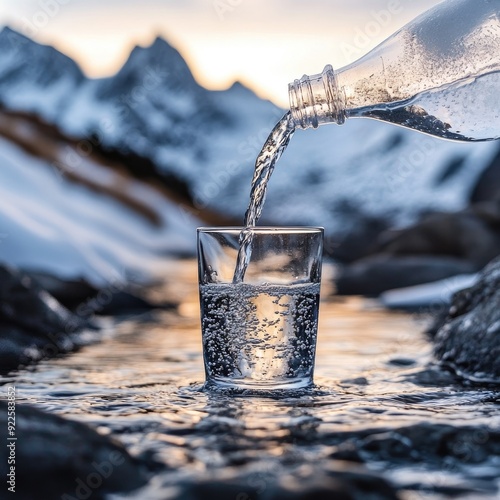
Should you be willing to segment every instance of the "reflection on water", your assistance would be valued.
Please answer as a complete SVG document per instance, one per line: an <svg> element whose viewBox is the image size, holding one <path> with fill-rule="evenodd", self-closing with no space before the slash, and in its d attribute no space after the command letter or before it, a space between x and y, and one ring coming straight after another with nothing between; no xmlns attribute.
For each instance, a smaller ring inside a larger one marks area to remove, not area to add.
<svg viewBox="0 0 500 500"><path fill-rule="evenodd" d="M182 298L179 314L170 311L150 314L108 325L104 341L65 358L44 362L32 371L22 372L14 377L19 399L35 403L44 409L92 424L104 432L111 432L135 454L148 461L160 471L138 498L176 498L171 486L191 477L218 477L231 471L244 471L265 489L277 478L314 463L329 468L338 458L349 459L348 442L381 431L363 447L364 461L371 470L380 471L404 488L403 498L443 498L446 483L466 483L475 491L470 498L479 498L479 491L493 498L499 463L496 456L477 465L466 461L463 467L443 469L442 464L413 466L405 460L397 462L377 454L377 445L392 437L386 431L421 423L499 428L498 394L486 388L462 387L448 374L431 366L430 346L422 332L423 324L409 315L385 312L360 299L336 300L323 294L320 316L314 389L299 395L279 398L232 396L202 392L203 370L196 271L193 262L181 262L171 266L178 278L165 285L162 293ZM422 496L423 489L438 484L444 486L434 495ZM408 442L401 436L398 447Z"/></svg>

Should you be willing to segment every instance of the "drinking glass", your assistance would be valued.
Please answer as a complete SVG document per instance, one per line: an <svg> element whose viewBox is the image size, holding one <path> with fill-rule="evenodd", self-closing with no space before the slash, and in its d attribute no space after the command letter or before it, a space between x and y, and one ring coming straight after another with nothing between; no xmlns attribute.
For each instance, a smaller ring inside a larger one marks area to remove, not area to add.
<svg viewBox="0 0 500 500"><path fill-rule="evenodd" d="M250 228L233 227L229 228L198 228L198 253L202 340L206 380L206 387L265 390L306 388L313 384L313 378L318 322L323 241L323 229L311 227L260 227ZM243 229L251 232L250 254L247 259L248 264L242 280L235 283L234 276Z"/></svg>

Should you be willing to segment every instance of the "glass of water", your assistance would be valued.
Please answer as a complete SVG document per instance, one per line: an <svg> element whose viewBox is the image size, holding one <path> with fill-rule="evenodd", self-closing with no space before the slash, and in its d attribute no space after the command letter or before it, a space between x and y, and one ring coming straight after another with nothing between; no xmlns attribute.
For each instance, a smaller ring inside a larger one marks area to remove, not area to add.
<svg viewBox="0 0 500 500"><path fill-rule="evenodd" d="M202 336L206 381L206 387L261 390L298 389L312 386L317 334L323 242L323 229L307 227L257 227L244 229L252 232L245 260L247 264L242 279L235 280L235 273L243 228L198 228L198 254Z"/></svg>

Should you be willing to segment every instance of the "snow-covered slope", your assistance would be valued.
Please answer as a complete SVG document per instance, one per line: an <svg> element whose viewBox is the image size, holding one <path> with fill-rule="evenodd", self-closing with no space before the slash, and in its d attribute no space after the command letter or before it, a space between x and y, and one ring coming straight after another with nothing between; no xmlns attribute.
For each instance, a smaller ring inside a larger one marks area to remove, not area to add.
<svg viewBox="0 0 500 500"><path fill-rule="evenodd" d="M54 50L23 38L23 43L11 42L17 35L9 29L0 34L0 48L4 49L0 61L0 101L10 108L31 110L51 119L66 132L76 137L93 136L107 148L133 152L152 160L161 171L186 181L200 213L206 207L242 218L247 204L254 160L267 135L284 111L237 83L225 91L209 91L198 85L180 54L164 40L158 38L150 47L134 49L124 67L114 77L91 81L83 77L61 53L54 57ZM279 224L312 224L325 226L327 233L338 236L349 232L362 214L381 217L397 225L407 224L424 211L435 209L454 210L463 207L478 176L488 165L498 149L497 144L460 144L442 141L392 126L367 120L353 120L340 127L332 125L313 131L298 131L277 167L270 186L262 220ZM41 80L39 71L25 69L11 72L19 63L9 52L21 50L53 54L37 60L45 66L53 84L49 88Z"/></svg>
<svg viewBox="0 0 500 500"><path fill-rule="evenodd" d="M9 141L0 138L0 262L21 267L26 270L42 271L63 278L85 278L97 287L110 283L122 283L128 279L139 280L154 276L161 267L166 252L192 252L195 245L195 229L200 223L148 185L135 180L121 180L129 192L129 197L146 200L157 212L159 220L154 224L138 211L104 192L97 191L66 179L48 162L31 156ZM90 163L86 166L81 165L82 175L91 176L104 187L108 179L113 180L113 171Z"/></svg>
<svg viewBox="0 0 500 500"><path fill-rule="evenodd" d="M55 122L69 103L75 90L87 80L78 66L73 60L52 47L38 44L5 26L0 33L0 104L7 108L25 111L35 111L49 121Z"/></svg>

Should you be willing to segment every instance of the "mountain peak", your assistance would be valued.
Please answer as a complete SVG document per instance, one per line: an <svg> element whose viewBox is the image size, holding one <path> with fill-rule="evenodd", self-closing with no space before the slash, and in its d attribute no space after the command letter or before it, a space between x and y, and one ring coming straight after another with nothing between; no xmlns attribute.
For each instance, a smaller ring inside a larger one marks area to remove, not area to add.
<svg viewBox="0 0 500 500"><path fill-rule="evenodd" d="M118 90L123 94L129 93L135 88L142 88L150 79L155 81L154 87L171 88L180 88L187 87L191 89L198 86L187 64L180 53L162 37L158 36L149 46L138 46L134 47L125 63L118 73L102 84L99 93L100 98L112 97Z"/></svg>
<svg viewBox="0 0 500 500"><path fill-rule="evenodd" d="M83 73L78 65L75 61L52 46L39 43L8 26L4 26L0 33L0 51L2 55L2 62L7 63L6 59L11 58L8 64L11 70L15 67L17 72L21 70L32 74L37 71L39 80L50 83L64 75L76 81L81 81L84 77ZM5 71L5 64L0 64Z"/></svg>
<svg viewBox="0 0 500 500"><path fill-rule="evenodd" d="M173 49L173 47L166 39L159 35L157 35L154 40L152 44L148 48L164 49L166 48Z"/></svg>
<svg viewBox="0 0 500 500"><path fill-rule="evenodd" d="M28 44L32 45L37 43L25 35L17 31L6 25L1 29L0 34L0 47L4 50L8 50L17 49L24 45Z"/></svg>
<svg viewBox="0 0 500 500"><path fill-rule="evenodd" d="M175 64L183 67L183 70L191 74L191 73L184 59L177 49L173 47L170 43L161 36L157 36L149 46L136 46L132 51L126 64L136 59L140 60L141 64L145 62L149 62L154 64L169 65Z"/></svg>
<svg viewBox="0 0 500 500"><path fill-rule="evenodd" d="M7 26L0 31L0 96L2 105L7 108L35 113L50 121L55 119L64 103L71 98L77 88L85 81L85 77L77 64L70 58L51 46L41 44Z"/></svg>

